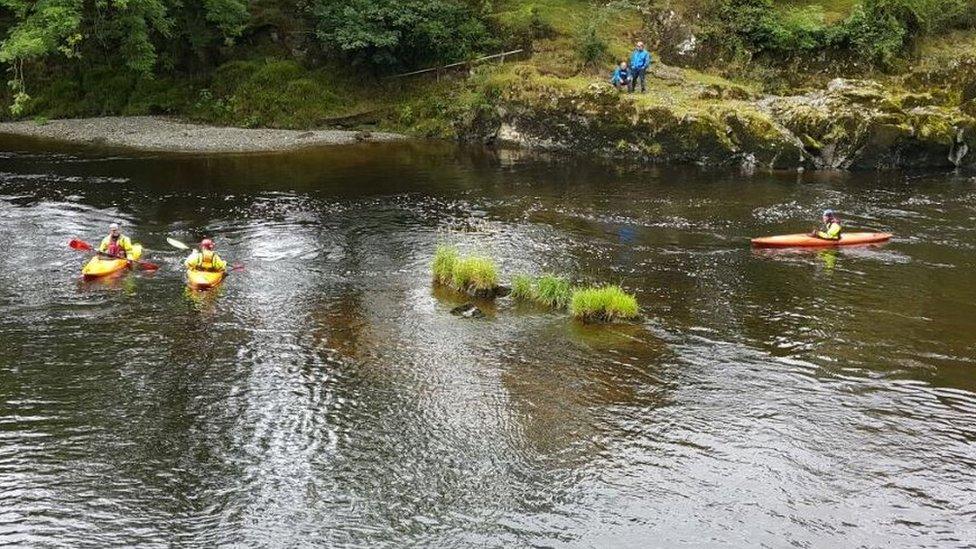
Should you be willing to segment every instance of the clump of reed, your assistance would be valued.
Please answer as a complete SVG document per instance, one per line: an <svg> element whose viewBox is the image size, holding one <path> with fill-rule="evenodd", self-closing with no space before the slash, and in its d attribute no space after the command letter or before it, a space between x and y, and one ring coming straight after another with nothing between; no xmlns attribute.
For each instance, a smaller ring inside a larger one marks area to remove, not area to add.
<svg viewBox="0 0 976 549"><path fill-rule="evenodd" d="M452 284L454 270L460 256L458 250L454 247L442 245L438 245L435 251L435 255L432 265L433 277L436 283L445 284Z"/></svg>
<svg viewBox="0 0 976 549"><path fill-rule="evenodd" d="M550 308L559 309L565 309L568 305L572 292L572 288L568 279L554 274L544 274L536 278L524 274L514 276L512 283L512 297L524 301L533 301Z"/></svg>
<svg viewBox="0 0 976 549"><path fill-rule="evenodd" d="M576 288L572 293L569 304L570 313L577 319L587 322L613 322L619 320L627 320L636 319L639 314L639 307L635 297L616 285Z"/></svg>
<svg viewBox="0 0 976 549"><path fill-rule="evenodd" d="M489 296L499 287L499 269L493 260L483 257L471 256L467 257L461 256L456 248L449 246L439 245L436 250L432 265L433 277L435 282L453 287L459 291L477 295Z"/></svg>
<svg viewBox="0 0 976 549"><path fill-rule="evenodd" d="M510 295L514 299L527 301L533 299L535 280L531 275L519 274L513 277L512 282L512 290Z"/></svg>

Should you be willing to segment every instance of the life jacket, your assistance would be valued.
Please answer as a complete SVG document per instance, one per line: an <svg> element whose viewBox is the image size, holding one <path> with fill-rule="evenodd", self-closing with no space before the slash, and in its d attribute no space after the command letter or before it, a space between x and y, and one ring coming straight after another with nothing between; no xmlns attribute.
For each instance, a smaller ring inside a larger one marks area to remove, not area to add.
<svg viewBox="0 0 976 549"><path fill-rule="evenodd" d="M195 264L196 267L201 270L206 270L210 271L215 270L214 263L215 252L211 250L200 249Z"/></svg>
<svg viewBox="0 0 976 549"><path fill-rule="evenodd" d="M131 242L128 237L120 234L118 238L113 240L111 235L105 237L100 246L100 250L110 255L117 257L127 257L128 253L132 248Z"/></svg>
<svg viewBox="0 0 976 549"><path fill-rule="evenodd" d="M835 240L840 239L843 229L839 222L836 219L823 225L817 235L821 238Z"/></svg>

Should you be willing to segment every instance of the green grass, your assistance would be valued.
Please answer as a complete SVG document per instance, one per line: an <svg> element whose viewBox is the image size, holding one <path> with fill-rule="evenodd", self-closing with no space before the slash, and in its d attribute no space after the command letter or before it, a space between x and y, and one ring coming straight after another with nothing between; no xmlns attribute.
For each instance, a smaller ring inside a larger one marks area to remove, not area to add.
<svg viewBox="0 0 976 549"><path fill-rule="evenodd" d="M616 285L608 285L604 286L576 289L572 294L569 307L572 315L578 319L586 321L609 322L620 320L634 319L638 316L639 308L635 297Z"/></svg>
<svg viewBox="0 0 976 549"><path fill-rule="evenodd" d="M464 291L482 291L491 290L498 286L499 276L497 265L490 259L482 257L462 257L456 262L452 276L452 283L455 288Z"/></svg>
<svg viewBox="0 0 976 549"><path fill-rule="evenodd" d="M560 309L565 308L568 304L572 293L570 283L566 278L551 274L543 274L536 282L535 300L549 307Z"/></svg>
<svg viewBox="0 0 976 549"><path fill-rule="evenodd" d="M499 269L493 260L483 257L462 257L456 248L451 246L439 245L436 250L432 266L433 280L440 284L448 285L462 292L480 292L493 290L499 285Z"/></svg>
<svg viewBox="0 0 976 549"><path fill-rule="evenodd" d="M534 295L534 288L535 280L531 275L520 274L514 276L512 280L512 291L510 295L515 299L525 301L532 300Z"/></svg>
<svg viewBox="0 0 976 549"><path fill-rule="evenodd" d="M436 249L432 267L434 280L441 284L452 284L454 270L459 258L459 253L457 249L451 246L438 245Z"/></svg>
<svg viewBox="0 0 976 549"><path fill-rule="evenodd" d="M545 274L537 278L524 274L515 276L512 281L512 297L517 300L528 301L534 301L544 306L556 309L564 309L568 306L572 291L569 280L564 277L553 274Z"/></svg>

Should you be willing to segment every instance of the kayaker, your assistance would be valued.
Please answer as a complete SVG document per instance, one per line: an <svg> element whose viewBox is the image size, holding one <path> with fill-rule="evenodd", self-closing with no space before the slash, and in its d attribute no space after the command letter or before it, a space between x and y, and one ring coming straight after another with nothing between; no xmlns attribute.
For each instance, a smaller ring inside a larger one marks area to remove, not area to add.
<svg viewBox="0 0 976 549"><path fill-rule="evenodd" d="M842 227L837 216L833 210L828 209L823 212L822 219L822 224L820 228L810 235L825 240L839 240L841 237Z"/></svg>
<svg viewBox="0 0 976 549"><path fill-rule="evenodd" d="M194 250L191 254L185 261L185 265L189 268L200 270L219 272L226 270L226 262L219 257L215 251L215 245L212 239L207 238L202 240L198 250Z"/></svg>
<svg viewBox="0 0 976 549"><path fill-rule="evenodd" d="M120 231L120 225L114 221L109 227L109 235L104 238L101 242L98 249L99 251L112 256L125 259L135 259L132 257L133 247L130 238L124 235Z"/></svg>

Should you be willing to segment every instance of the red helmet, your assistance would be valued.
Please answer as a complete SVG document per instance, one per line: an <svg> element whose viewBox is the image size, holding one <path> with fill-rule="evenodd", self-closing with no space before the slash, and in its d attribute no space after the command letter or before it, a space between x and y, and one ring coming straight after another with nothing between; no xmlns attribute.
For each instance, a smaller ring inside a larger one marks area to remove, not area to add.
<svg viewBox="0 0 976 549"><path fill-rule="evenodd" d="M215 246L214 241L208 238L207 239L203 239L200 244L200 248L208 250L213 250Z"/></svg>

